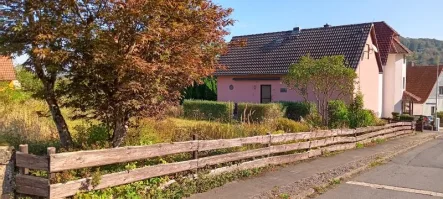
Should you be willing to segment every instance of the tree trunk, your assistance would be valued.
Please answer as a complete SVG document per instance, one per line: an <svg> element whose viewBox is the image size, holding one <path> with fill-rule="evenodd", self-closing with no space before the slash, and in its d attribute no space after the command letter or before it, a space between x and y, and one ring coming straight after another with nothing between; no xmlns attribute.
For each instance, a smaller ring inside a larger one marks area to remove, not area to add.
<svg viewBox="0 0 443 199"><path fill-rule="evenodd" d="M45 98L50 110L58 132L61 144L62 147L67 149L67 148L71 147L73 143L72 138L65 120L61 112L55 96L54 92L51 90L46 89L45 93L46 97Z"/></svg>
<svg viewBox="0 0 443 199"><path fill-rule="evenodd" d="M129 117L125 116L117 116L114 121L114 131L112 140L113 144L113 147L118 147L122 144L127 133L129 120Z"/></svg>

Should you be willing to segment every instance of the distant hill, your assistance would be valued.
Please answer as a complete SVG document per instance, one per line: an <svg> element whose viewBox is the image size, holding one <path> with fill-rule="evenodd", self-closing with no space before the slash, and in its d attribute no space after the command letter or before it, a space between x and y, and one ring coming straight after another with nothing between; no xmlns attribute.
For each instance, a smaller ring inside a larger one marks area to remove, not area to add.
<svg viewBox="0 0 443 199"><path fill-rule="evenodd" d="M408 56L408 61L414 61L416 65L435 65L436 63L435 57L436 59L437 55L440 55L440 63L443 63L443 41L434 39L421 38L415 39L417 38L403 38L403 37L400 39L402 43L403 44L409 48L410 50L414 52L412 55Z"/></svg>

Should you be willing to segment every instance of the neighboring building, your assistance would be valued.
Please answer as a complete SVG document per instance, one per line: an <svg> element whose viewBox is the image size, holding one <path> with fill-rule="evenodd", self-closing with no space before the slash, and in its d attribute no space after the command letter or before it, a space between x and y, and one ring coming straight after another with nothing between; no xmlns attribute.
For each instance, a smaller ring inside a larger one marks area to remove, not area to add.
<svg viewBox="0 0 443 199"><path fill-rule="evenodd" d="M412 112L413 115L424 115L429 116L434 115L436 110L442 111L443 111L443 75L441 74L442 68L437 71L437 67L435 66L407 66L407 83L404 99L405 102L408 101L412 102L409 108L409 103L405 103L403 110L405 112ZM438 104L437 110L436 107L436 91L439 93ZM438 72L438 76L439 86L438 90L436 89L437 77L437 73Z"/></svg>
<svg viewBox="0 0 443 199"><path fill-rule="evenodd" d="M12 60L11 58L3 56L0 56L0 82L5 82L8 84L12 83L16 80L16 76Z"/></svg>
<svg viewBox="0 0 443 199"><path fill-rule="evenodd" d="M290 65L297 62L300 57L309 54L314 58L320 58L324 56L344 55L351 68L355 69L359 82L356 86L364 95L365 108L373 110L379 116L385 117L395 111L401 111L401 102L403 94L406 74L404 56L410 51L398 41L398 33L384 22L367 23L337 26L326 25L320 28L302 29L297 27L290 31L277 32L233 37L232 41L246 40L246 46L230 46L227 54L220 57L220 62L226 69L218 69L215 74L218 82L218 101L248 102L263 103L274 101L302 101L303 99L296 91L288 89L281 79L288 71ZM312 95L309 100L315 101Z"/></svg>

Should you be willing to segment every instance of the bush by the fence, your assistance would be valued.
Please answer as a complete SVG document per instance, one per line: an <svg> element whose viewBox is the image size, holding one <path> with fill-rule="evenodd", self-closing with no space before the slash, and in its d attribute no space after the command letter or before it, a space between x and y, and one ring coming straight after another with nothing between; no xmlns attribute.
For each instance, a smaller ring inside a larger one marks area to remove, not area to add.
<svg viewBox="0 0 443 199"><path fill-rule="evenodd" d="M328 112L329 120L328 124L330 128L344 128L349 126L349 113L348 108L344 101L340 100L333 100L328 102Z"/></svg>
<svg viewBox="0 0 443 199"><path fill-rule="evenodd" d="M299 121L302 117L304 118L310 114L311 114L317 111L315 103L309 102L297 102L281 101L282 106L284 114L285 117L294 120Z"/></svg>
<svg viewBox="0 0 443 199"><path fill-rule="evenodd" d="M372 126L376 124L377 118L373 112L373 111L366 109L361 109L350 113L350 127L353 128L364 127L368 126Z"/></svg>
<svg viewBox="0 0 443 199"><path fill-rule="evenodd" d="M212 120L224 122L228 122L231 121L233 112L234 103L230 102L205 101L203 100L184 100L183 105L184 117L188 119L197 119Z"/></svg>
<svg viewBox="0 0 443 199"><path fill-rule="evenodd" d="M414 121L414 116L412 116L408 114L403 114L399 115L399 120L402 121Z"/></svg>
<svg viewBox="0 0 443 199"><path fill-rule="evenodd" d="M242 122L260 122L271 121L275 119L279 118L283 116L282 107L282 105L278 103L259 104L251 103L238 103L238 107L237 111L238 117Z"/></svg>
<svg viewBox="0 0 443 199"><path fill-rule="evenodd" d="M396 121L400 120L400 116L399 118L400 114L399 112L393 112L391 113L392 115L393 120L398 120Z"/></svg>
<svg viewBox="0 0 443 199"><path fill-rule="evenodd" d="M276 130L278 131L282 131L286 133L305 132L306 132L310 131L310 127L305 123L295 121L291 119L285 118L278 118L276 121Z"/></svg>

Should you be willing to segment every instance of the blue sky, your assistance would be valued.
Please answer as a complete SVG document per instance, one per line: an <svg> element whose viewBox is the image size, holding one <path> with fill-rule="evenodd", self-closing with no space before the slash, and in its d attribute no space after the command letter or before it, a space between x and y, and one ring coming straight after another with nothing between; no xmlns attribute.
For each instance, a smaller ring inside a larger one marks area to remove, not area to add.
<svg viewBox="0 0 443 199"><path fill-rule="evenodd" d="M321 27L326 23L333 25L338 25L378 21L385 21L400 33L403 37L422 38L433 38L443 40L443 13L441 9L443 6L443 0L212 0L216 3L225 7L230 7L235 10L231 17L237 21L234 26L230 27L231 35L225 38L229 41L232 36L250 34L288 30L297 26L303 28ZM19 63L23 62L24 58L16 58L15 63Z"/></svg>
<svg viewBox="0 0 443 199"><path fill-rule="evenodd" d="M225 7L230 7L235 10L231 17L237 21L230 29L232 35L226 38L230 40L231 36L287 30L297 26L303 28L321 27L326 23L333 25L338 25L378 21L385 21L404 37L421 38L433 38L443 40L443 0L212 0L216 3Z"/></svg>

